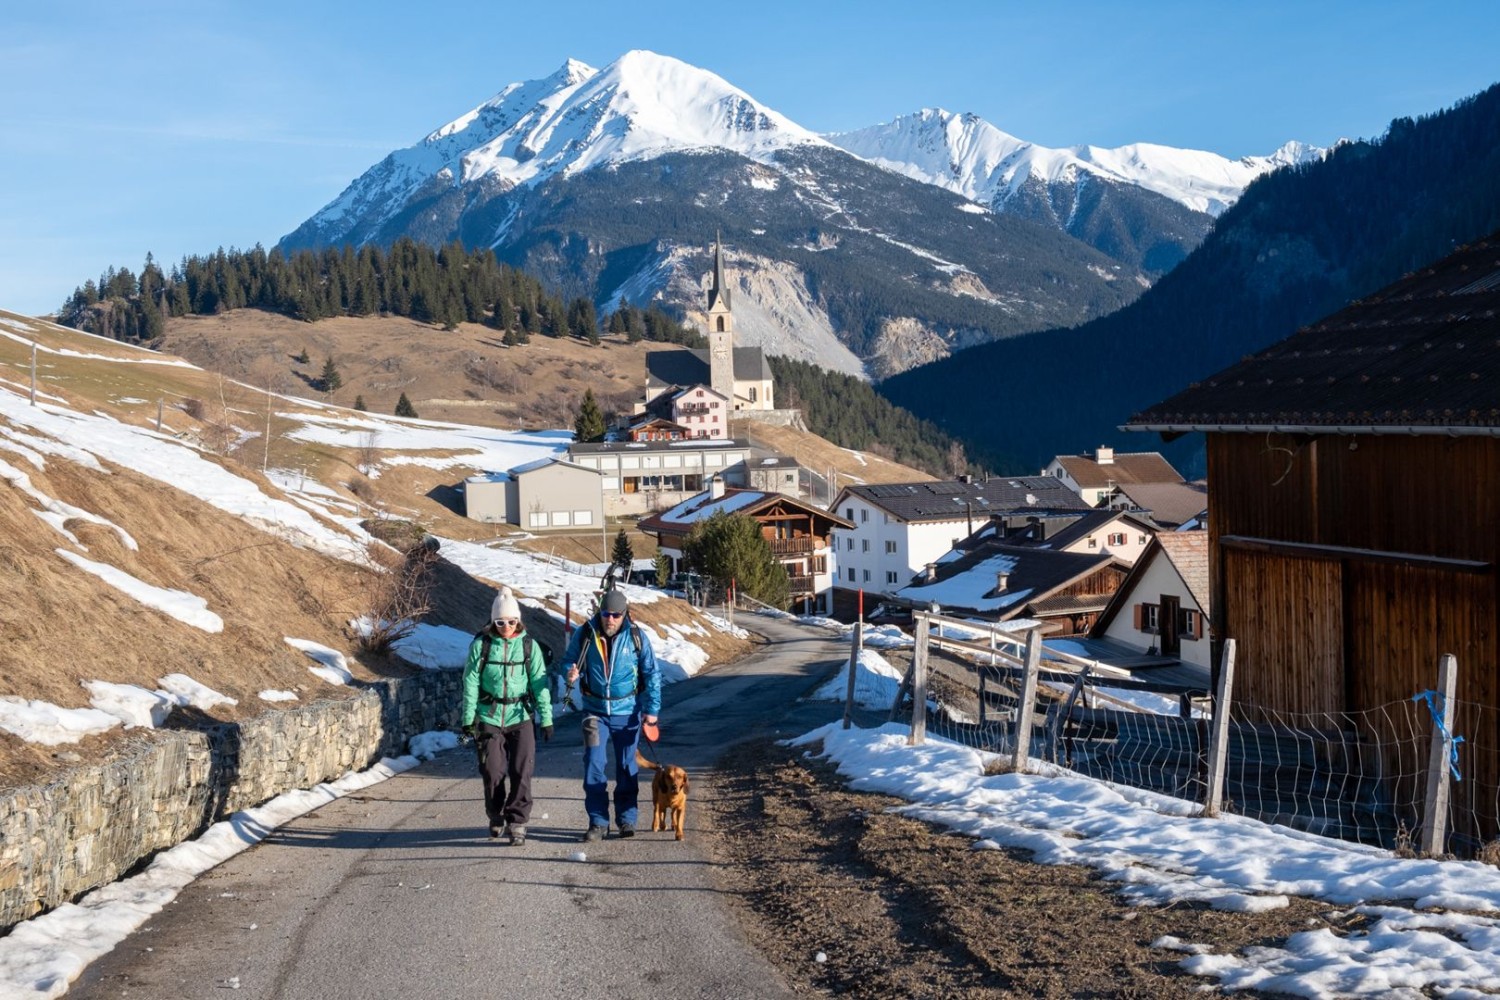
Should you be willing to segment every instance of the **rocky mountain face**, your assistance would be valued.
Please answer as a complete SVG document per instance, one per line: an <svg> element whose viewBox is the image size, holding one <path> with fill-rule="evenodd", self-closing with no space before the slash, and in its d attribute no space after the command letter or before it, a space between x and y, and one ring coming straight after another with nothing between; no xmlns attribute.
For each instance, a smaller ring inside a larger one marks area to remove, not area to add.
<svg viewBox="0 0 1500 1000"><path fill-rule="evenodd" d="M286 250L411 239L493 248L498 256L572 295L590 295L602 308L659 301L690 319L700 307L711 239L719 232L725 245L741 342L838 370L880 378L970 346L1040 329L1075 325L1127 305L1202 237L1210 216L1114 174L1077 170L1071 181L1042 181L1030 175L1007 187L1004 199L971 181L943 184L884 155L873 158L806 130L713 74L667 57L637 50L599 71L572 60L547 79L517 83L408 148L392 152L279 244Z"/></svg>

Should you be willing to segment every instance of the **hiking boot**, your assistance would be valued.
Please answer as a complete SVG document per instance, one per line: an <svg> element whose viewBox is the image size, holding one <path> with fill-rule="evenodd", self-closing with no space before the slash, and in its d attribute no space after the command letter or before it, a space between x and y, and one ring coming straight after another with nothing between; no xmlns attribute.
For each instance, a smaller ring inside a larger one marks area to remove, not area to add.
<svg viewBox="0 0 1500 1000"><path fill-rule="evenodd" d="M632 838L635 834L635 829L633 824L625 823L620 823L618 826L618 836L622 839L627 839Z"/></svg>
<svg viewBox="0 0 1500 1000"><path fill-rule="evenodd" d="M585 842L594 842L602 840L606 832L606 828L598 826L589 826L581 839Z"/></svg>
<svg viewBox="0 0 1500 1000"><path fill-rule="evenodd" d="M502 833L502 826L498 823L491 823L489 827L489 837L493 839L498 839Z"/></svg>
<svg viewBox="0 0 1500 1000"><path fill-rule="evenodd" d="M511 824L509 827L509 842L511 846L520 846L524 845L526 838L527 830L525 826L520 824Z"/></svg>

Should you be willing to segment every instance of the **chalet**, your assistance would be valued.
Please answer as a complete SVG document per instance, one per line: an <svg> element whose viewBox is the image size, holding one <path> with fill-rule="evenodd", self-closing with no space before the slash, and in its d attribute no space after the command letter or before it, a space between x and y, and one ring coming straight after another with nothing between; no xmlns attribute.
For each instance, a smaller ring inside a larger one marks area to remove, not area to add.
<svg viewBox="0 0 1500 1000"><path fill-rule="evenodd" d="M660 551L671 557L675 568L681 563L684 542L695 525L719 512L743 514L759 522L772 551L787 570L793 609L808 613L831 612L832 586L837 569L831 534L835 527L849 527L848 522L794 497L770 491L724 489L716 486L669 509L640 520L639 529L656 535Z"/></svg>
<svg viewBox="0 0 1500 1000"><path fill-rule="evenodd" d="M493 523L508 523L534 530L596 528L604 524L603 500L600 472L552 456L521 465L502 473L480 473L464 481L465 514L471 519Z"/></svg>
<svg viewBox="0 0 1500 1000"><path fill-rule="evenodd" d="M830 508L852 526L835 530L840 566L839 588L892 595L912 581L913 577L994 516L1040 516L1056 512L1085 512L1089 509L1079 496L1055 478L1041 477L975 479L968 476L957 480L848 486L841 491Z"/></svg>
<svg viewBox="0 0 1500 1000"><path fill-rule="evenodd" d="M1500 556L1500 244L1499 232L1403 279L1131 418L1127 429L1175 436L1194 431L1206 434L1212 632L1237 641L1236 704L1325 720L1325 724L1379 729L1388 716L1425 736L1431 724L1412 697L1437 686L1439 658L1453 653L1459 666L1456 727L1463 782L1455 788L1454 844L1493 839L1500 831L1496 805L1500 774L1500 614L1496 569Z"/></svg>
<svg viewBox="0 0 1500 1000"><path fill-rule="evenodd" d="M929 566L918 580L896 590L894 601L917 609L937 607L942 613L1002 622L1020 617L1038 620L1050 634L1067 635L1086 633L1125 577L1128 566L1108 555L1061 552L1033 547L1011 546L989 540L968 551Z"/></svg>
<svg viewBox="0 0 1500 1000"><path fill-rule="evenodd" d="M683 439L660 441L616 441L593 443L574 443L569 447L568 461L600 472L605 511L610 515L641 514L670 507L705 489L711 478L717 477L729 485L747 485L746 462L750 453L749 443L742 439Z"/></svg>
<svg viewBox="0 0 1500 1000"><path fill-rule="evenodd" d="M747 479L749 488L770 492L777 492L796 497L802 497L802 466L794 458L778 455L770 455L747 462Z"/></svg>
<svg viewBox="0 0 1500 1000"><path fill-rule="evenodd" d="M1089 554L1107 554L1128 565L1133 565L1158 531L1157 526L1141 515L1121 509L1094 509L1083 511L1068 511L1039 516L998 516L957 547L966 549L990 538L1010 545Z"/></svg>
<svg viewBox="0 0 1500 1000"><path fill-rule="evenodd" d="M1183 478L1159 452L1117 453L1112 447L1100 446L1093 455L1058 456L1042 470L1042 475L1058 479L1083 498L1089 506L1102 506L1117 486L1150 483L1183 483Z"/></svg>
<svg viewBox="0 0 1500 1000"><path fill-rule="evenodd" d="M1143 483L1117 485L1112 495L1105 499L1104 506L1138 512L1147 516L1160 528L1175 529L1187 524L1203 522L1207 507L1207 487L1197 483Z"/></svg>
<svg viewBox="0 0 1500 1000"><path fill-rule="evenodd" d="M1138 652L1175 658L1199 666L1206 678L1211 667L1208 619L1210 608L1208 533L1203 531L1159 532L1134 565L1090 631L1092 637L1110 640Z"/></svg>

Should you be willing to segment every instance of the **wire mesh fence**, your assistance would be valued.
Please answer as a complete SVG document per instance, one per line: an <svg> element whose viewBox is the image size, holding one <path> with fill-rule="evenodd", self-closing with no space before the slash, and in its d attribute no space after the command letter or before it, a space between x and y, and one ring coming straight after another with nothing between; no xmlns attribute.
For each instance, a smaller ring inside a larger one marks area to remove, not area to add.
<svg viewBox="0 0 1500 1000"><path fill-rule="evenodd" d="M1314 833L1394 849L1470 857L1500 854L1500 722L1493 708L1419 691L1412 699L1358 712L1297 714L1234 701L1231 687L1216 693L1224 714L1214 717L1215 697L1204 687L1136 680L1102 663L1045 649L1038 639L974 623L917 615L915 645L902 649L869 649L857 631L848 686L849 717L863 725L888 719L911 725L914 743L929 734L999 755L1017 769L1041 760L1086 776L1150 790L1203 805L1210 814L1221 810Z"/></svg>

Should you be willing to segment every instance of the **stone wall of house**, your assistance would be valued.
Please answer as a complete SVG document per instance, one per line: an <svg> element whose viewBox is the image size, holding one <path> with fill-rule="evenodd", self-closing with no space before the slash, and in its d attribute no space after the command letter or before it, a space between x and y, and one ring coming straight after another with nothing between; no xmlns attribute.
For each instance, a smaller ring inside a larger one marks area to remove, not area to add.
<svg viewBox="0 0 1500 1000"><path fill-rule="evenodd" d="M150 730L130 737L104 763L77 766L46 784L0 791L0 931L124 875L153 854L199 835L210 825L285 792L313 786L405 752L408 737L424 731L457 727L461 672L444 669L365 685L353 697L323 700L291 708L279 708L243 722L196 728Z"/></svg>

